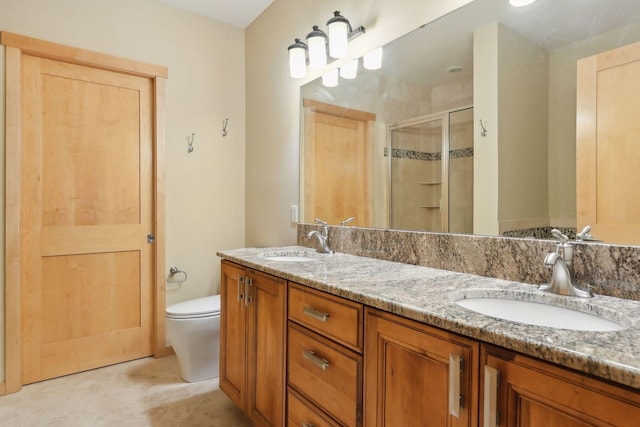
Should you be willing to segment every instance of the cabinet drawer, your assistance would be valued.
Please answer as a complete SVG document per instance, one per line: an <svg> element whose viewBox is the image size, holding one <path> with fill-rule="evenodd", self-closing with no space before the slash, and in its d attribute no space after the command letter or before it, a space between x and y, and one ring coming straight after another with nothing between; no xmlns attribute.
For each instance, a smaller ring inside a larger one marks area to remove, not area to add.
<svg viewBox="0 0 640 427"><path fill-rule="evenodd" d="M339 427L341 426L325 414L322 411L291 388L289 388L287 396L288 407L287 412L287 426L292 427Z"/></svg>
<svg viewBox="0 0 640 427"><path fill-rule="evenodd" d="M362 326L363 320L363 305L337 297L319 292L290 282L289 286L288 305L289 319L302 325L361 353L363 342Z"/></svg>
<svg viewBox="0 0 640 427"><path fill-rule="evenodd" d="M289 384L307 398L342 424L350 426L360 426L362 418L362 356L300 326L289 321L288 336L288 366Z"/></svg>

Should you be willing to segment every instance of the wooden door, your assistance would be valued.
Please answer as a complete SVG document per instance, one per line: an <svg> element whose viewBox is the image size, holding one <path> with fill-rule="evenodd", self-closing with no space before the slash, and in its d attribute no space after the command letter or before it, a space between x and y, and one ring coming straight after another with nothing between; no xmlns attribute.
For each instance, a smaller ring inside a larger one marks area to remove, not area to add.
<svg viewBox="0 0 640 427"><path fill-rule="evenodd" d="M247 377L246 370L247 362L246 345L247 341L245 291L246 293L245 283L247 272L244 268L224 260L221 263L221 309L220 352L220 374L219 379L220 387L234 402L240 408L245 410L247 394Z"/></svg>
<svg viewBox="0 0 640 427"><path fill-rule="evenodd" d="M246 296L248 305L247 366L248 382L247 413L256 427L283 427L285 422L285 338L286 316L286 281L276 277L257 272L251 271L248 277L249 284Z"/></svg>
<svg viewBox="0 0 640 427"><path fill-rule="evenodd" d="M316 217L335 225L350 217L355 217L355 221L349 225L371 226L370 217L371 204L370 195L370 140L372 123L376 121L374 114L339 107L314 101L304 100L305 116L304 159L304 222L313 223Z"/></svg>
<svg viewBox="0 0 640 427"><path fill-rule="evenodd" d="M22 263L22 380L24 384L115 363L151 355L153 318L153 252L146 235L154 233L152 196L153 118L153 86L149 79L32 56L22 58L22 109L23 121L21 249Z"/></svg>
<svg viewBox="0 0 640 427"><path fill-rule="evenodd" d="M477 425L477 383L478 344L468 339L389 314L369 309L365 317L365 414L364 425L374 427L473 426ZM454 380L451 375L450 364L451 359L463 361L459 366L458 377ZM450 413L458 403L457 416ZM459 386L459 394L452 391Z"/></svg>
<svg viewBox="0 0 640 427"><path fill-rule="evenodd" d="M482 380L484 385L481 389L481 425L495 427L517 426L523 427L558 426L569 427L604 426L637 426L640 419L640 397L637 391L614 386L610 384L506 350L483 344L482 353Z"/></svg>
<svg viewBox="0 0 640 427"><path fill-rule="evenodd" d="M611 243L628 244L640 244L640 198L637 194L640 181L640 145L637 140L640 133L640 77L640 43L635 43L578 61L577 132L577 223L579 231L586 225L592 225L592 234L597 238Z"/></svg>

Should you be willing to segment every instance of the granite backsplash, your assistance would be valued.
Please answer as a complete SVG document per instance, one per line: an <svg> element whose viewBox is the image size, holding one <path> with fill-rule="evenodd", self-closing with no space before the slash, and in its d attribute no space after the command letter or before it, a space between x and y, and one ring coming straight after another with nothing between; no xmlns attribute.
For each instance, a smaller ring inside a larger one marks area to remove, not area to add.
<svg viewBox="0 0 640 427"><path fill-rule="evenodd" d="M515 281L537 285L550 281L551 270L543 265L545 254L555 250L554 240L450 234L350 227L329 226L329 244L333 251L366 257ZM640 300L640 246L626 246L589 242L579 244L575 255L574 268L578 284L599 294L628 299ZM297 245L315 248L317 242L306 237L309 230L319 230L319 226L299 223L297 231Z"/></svg>

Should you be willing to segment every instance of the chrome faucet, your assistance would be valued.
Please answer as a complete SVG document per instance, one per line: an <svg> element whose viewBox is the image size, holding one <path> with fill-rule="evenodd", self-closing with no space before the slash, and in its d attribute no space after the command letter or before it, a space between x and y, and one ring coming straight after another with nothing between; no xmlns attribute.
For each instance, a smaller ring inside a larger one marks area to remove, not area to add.
<svg viewBox="0 0 640 427"><path fill-rule="evenodd" d="M328 244L328 226L327 222L321 220L316 218L315 222L321 225L321 232L316 231L318 230L313 230L308 233L306 237L310 239L315 236L318 240L320 245L319 249L317 251L320 253L331 254L335 253L330 248Z"/></svg>
<svg viewBox="0 0 640 427"><path fill-rule="evenodd" d="M576 286L574 277L573 262L575 248L567 236L563 234L557 229L553 229L551 234L559 240L555 251L547 254L544 260L544 265L553 269L552 275L550 283L539 286L539 289L545 291L562 295L582 297L593 297L593 293L587 290L580 289ZM585 228L582 233L587 234L590 229Z"/></svg>

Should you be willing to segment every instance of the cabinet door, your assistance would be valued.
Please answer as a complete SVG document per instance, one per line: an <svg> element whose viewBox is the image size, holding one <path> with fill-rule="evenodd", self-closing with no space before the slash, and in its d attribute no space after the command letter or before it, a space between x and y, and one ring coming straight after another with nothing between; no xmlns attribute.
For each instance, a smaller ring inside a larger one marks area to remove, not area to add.
<svg viewBox="0 0 640 427"><path fill-rule="evenodd" d="M481 375L484 386L481 391L481 397L483 404L481 408L481 425L485 427L506 426L533 427L546 426L580 427L587 426L638 426L640 422L640 393L612 385L575 372L492 346L483 345L481 358L483 367Z"/></svg>
<svg viewBox="0 0 640 427"><path fill-rule="evenodd" d="M286 297L286 282L282 279L257 272L250 271L247 278L248 282L247 302L248 336L247 347L248 361L247 365L249 389L247 413L255 426L284 426L285 378L285 357Z"/></svg>
<svg viewBox="0 0 640 427"><path fill-rule="evenodd" d="M220 387L234 402L240 408L244 410L246 406L246 390L247 386L246 367L246 321L245 290L246 270L235 264L223 260L221 264L221 290L220 371L219 381Z"/></svg>
<svg viewBox="0 0 640 427"><path fill-rule="evenodd" d="M393 315L369 309L365 318L365 426L387 426L420 427L429 426L477 426L478 344L471 340Z"/></svg>

